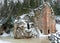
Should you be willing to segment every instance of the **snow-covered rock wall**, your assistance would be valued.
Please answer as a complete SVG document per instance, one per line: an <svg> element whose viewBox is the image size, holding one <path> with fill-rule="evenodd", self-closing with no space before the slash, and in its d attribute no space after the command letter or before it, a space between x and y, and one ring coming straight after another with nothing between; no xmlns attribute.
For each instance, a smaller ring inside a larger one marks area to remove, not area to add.
<svg viewBox="0 0 60 43"><path fill-rule="evenodd" d="M39 38L39 34L41 34L39 30L36 29L33 24L34 24L33 22L32 23L29 17L30 17L30 15L24 14L19 17L19 19L16 19L14 23L16 24L17 23L18 26L17 26L18 28L16 28L16 25L14 26L15 27L14 30L17 29L18 31L14 31L16 35L16 33L19 34L19 33L17 33L19 31L21 33L20 35L24 36L26 39L27 37L37 38L38 37ZM28 25L27 24L29 24L29 29L28 29ZM21 30L21 27L23 27L22 30ZM19 30L21 30L22 31L22 33ZM17 38L18 36L15 36ZM18 30L19 27L20 29ZM30 14L32 13L33 14L32 12ZM23 33L23 35L22 34ZM39 31L39 32L38 32Z"/></svg>

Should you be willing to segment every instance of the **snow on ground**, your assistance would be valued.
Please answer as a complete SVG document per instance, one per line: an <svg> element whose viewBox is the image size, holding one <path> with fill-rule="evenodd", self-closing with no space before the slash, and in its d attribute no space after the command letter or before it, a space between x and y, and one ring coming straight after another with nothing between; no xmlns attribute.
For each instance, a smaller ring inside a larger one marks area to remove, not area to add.
<svg viewBox="0 0 60 43"><path fill-rule="evenodd" d="M57 32L60 32L60 24L57 24L56 22L56 28ZM56 20L60 20L60 16L56 16Z"/></svg>
<svg viewBox="0 0 60 43"><path fill-rule="evenodd" d="M56 16L56 18L55 16L56 20L60 20L60 16Z"/></svg>
<svg viewBox="0 0 60 43"><path fill-rule="evenodd" d="M0 36L3 37L9 36L11 35L4 32L3 35Z"/></svg>
<svg viewBox="0 0 60 43"><path fill-rule="evenodd" d="M1 34L0 37L12 37L13 38L14 37L13 32L11 32L8 34L4 32L2 36Z"/></svg>
<svg viewBox="0 0 60 43"><path fill-rule="evenodd" d="M7 41L1 40L0 40L0 43L12 43Z"/></svg>
<svg viewBox="0 0 60 43"><path fill-rule="evenodd" d="M59 31L60 31L60 24L56 24L56 30Z"/></svg>

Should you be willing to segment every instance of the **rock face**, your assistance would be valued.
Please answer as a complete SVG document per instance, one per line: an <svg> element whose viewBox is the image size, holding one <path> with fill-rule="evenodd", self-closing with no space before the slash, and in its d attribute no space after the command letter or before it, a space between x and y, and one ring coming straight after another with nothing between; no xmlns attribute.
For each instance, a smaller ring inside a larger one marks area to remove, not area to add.
<svg viewBox="0 0 60 43"><path fill-rule="evenodd" d="M15 20L14 27L14 38L20 39L23 38L35 38L39 37L39 34L36 28L34 27L33 22L30 21L29 16L24 16L23 18L17 19ZM27 19L26 20L26 18L27 18Z"/></svg>
<svg viewBox="0 0 60 43"><path fill-rule="evenodd" d="M55 25L55 16L53 10L49 4L50 3L46 2L42 5L42 8L40 10L39 8L35 10L34 9L35 15L35 16L33 20L34 20L36 28L37 26L38 28L41 32L42 33L44 34L55 33L56 30Z"/></svg>
<svg viewBox="0 0 60 43"><path fill-rule="evenodd" d="M55 17L53 12L51 8L46 4L44 6L46 7L43 9L43 13L41 14L45 15L43 17L43 22L44 20L43 24L44 23L43 27L44 31L44 34L55 33L56 30L55 25Z"/></svg>
<svg viewBox="0 0 60 43"><path fill-rule="evenodd" d="M55 23L55 16L53 10L48 2L45 2L43 5L33 10L35 15L34 16L30 16L26 15L21 16L21 18L15 20L14 29L14 38L20 38L18 39L23 38L35 38L39 37L40 34L38 33L40 32L44 34L55 33L56 32ZM29 23L34 22L31 24ZM40 31L39 32L39 30L40 30Z"/></svg>

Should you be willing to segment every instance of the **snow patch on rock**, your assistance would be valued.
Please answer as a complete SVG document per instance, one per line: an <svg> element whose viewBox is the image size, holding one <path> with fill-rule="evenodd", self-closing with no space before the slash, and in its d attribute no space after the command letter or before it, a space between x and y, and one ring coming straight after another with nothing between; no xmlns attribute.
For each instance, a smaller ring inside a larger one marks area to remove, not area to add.
<svg viewBox="0 0 60 43"><path fill-rule="evenodd" d="M24 14L20 16L20 18L24 18L27 14Z"/></svg>

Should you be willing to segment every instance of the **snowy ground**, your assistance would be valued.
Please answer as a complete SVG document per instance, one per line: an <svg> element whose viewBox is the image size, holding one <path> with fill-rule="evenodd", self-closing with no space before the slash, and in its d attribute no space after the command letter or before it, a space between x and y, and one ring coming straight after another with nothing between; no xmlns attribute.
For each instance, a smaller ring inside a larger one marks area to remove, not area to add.
<svg viewBox="0 0 60 43"><path fill-rule="evenodd" d="M0 43L12 43L7 41L1 40L0 40Z"/></svg>
<svg viewBox="0 0 60 43"><path fill-rule="evenodd" d="M60 24L56 24L56 30L59 31L60 31Z"/></svg>
<svg viewBox="0 0 60 43"><path fill-rule="evenodd" d="M57 32L60 32L60 23L55 23L56 24L56 28ZM56 19L59 20L59 22L60 22L60 18L60 16L56 16Z"/></svg>

